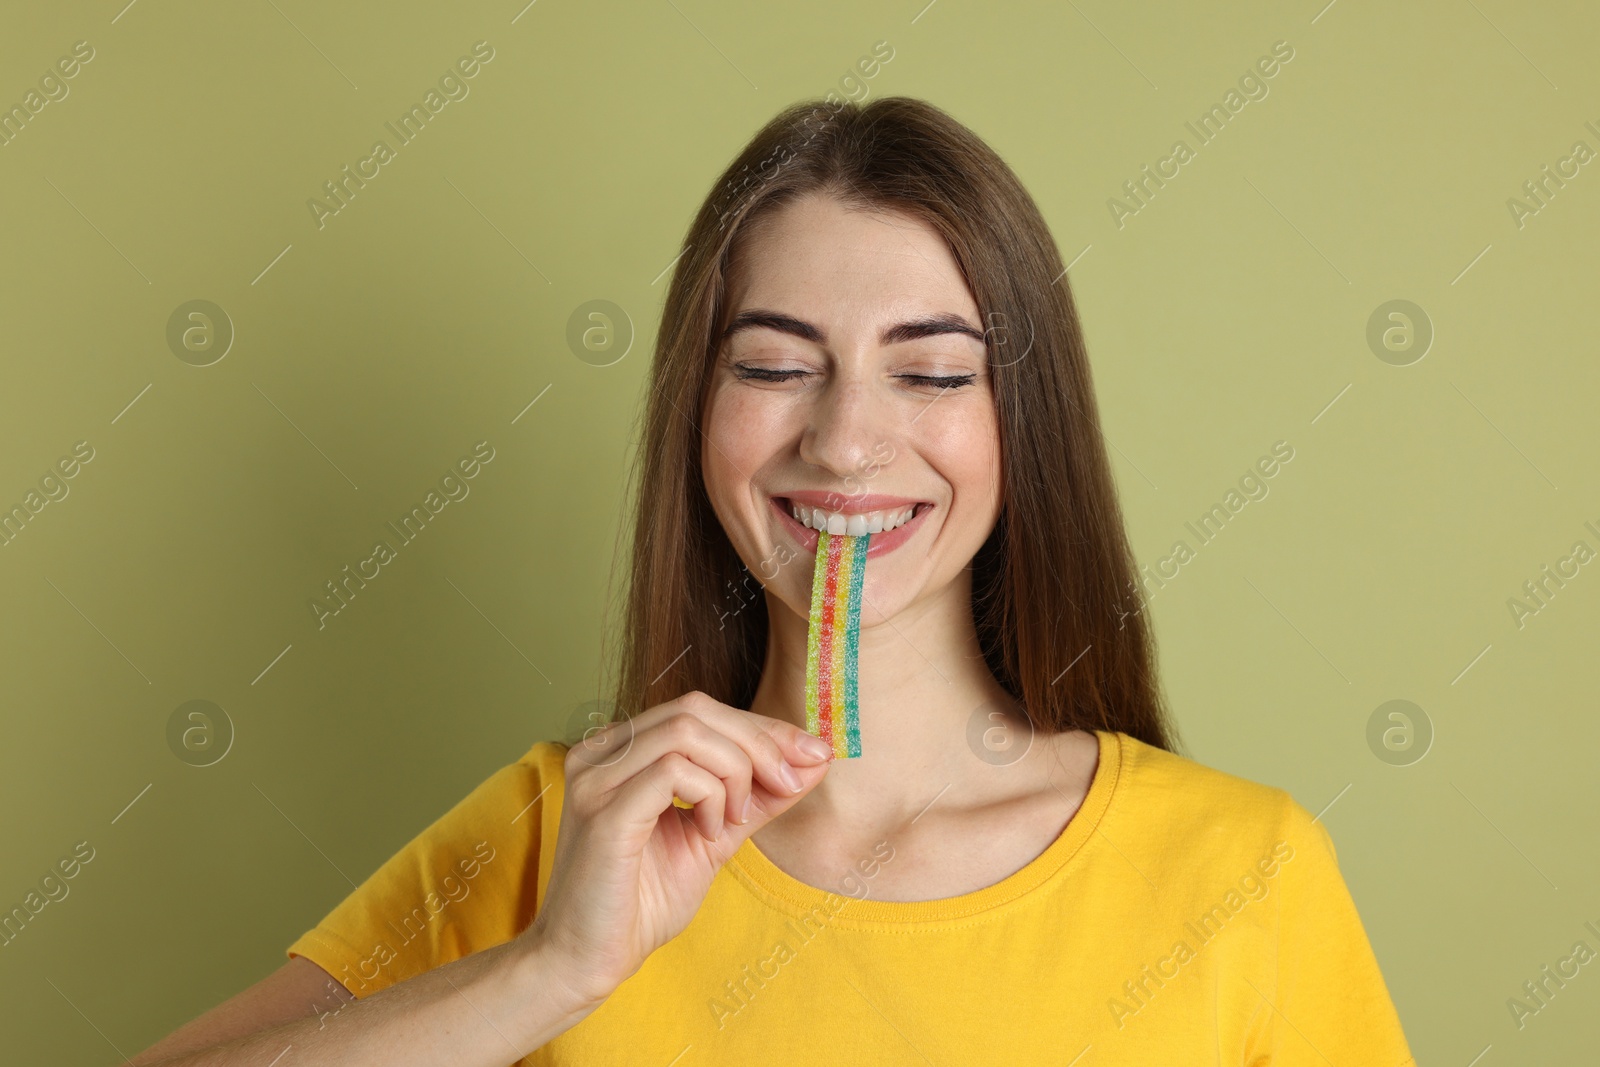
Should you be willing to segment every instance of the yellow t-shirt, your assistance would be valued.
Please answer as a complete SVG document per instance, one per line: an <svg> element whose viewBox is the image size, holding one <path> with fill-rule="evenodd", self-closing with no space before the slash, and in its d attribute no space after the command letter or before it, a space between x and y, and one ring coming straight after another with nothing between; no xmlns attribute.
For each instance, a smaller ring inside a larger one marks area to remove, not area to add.
<svg viewBox="0 0 1600 1067"><path fill-rule="evenodd" d="M789 877L747 840L718 874L695 918L584 1020L520 1062L531 1065L691 1067L698 1064L1061 1065L1229 1064L1244 1067L1415 1067L1413 1057L1325 829L1285 791L1220 772L1117 732L1098 731L1099 763L1086 798L1061 835L1036 859L994 885L953 898L916 902L873 900L871 879L897 856L893 840L881 841L828 891ZM541 741L516 763L500 769L386 863L286 951L313 959L359 997L514 937L534 918L548 883L563 794L563 745Z"/></svg>

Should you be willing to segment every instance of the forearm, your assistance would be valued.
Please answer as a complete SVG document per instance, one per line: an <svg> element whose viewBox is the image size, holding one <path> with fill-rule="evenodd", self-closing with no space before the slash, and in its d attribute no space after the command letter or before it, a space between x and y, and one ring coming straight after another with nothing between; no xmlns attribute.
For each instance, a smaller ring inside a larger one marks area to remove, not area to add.
<svg viewBox="0 0 1600 1067"><path fill-rule="evenodd" d="M150 1067L268 1067L291 1049L292 1062L303 1067L370 1064L385 1067L506 1067L585 1018L595 1005L580 1006L567 990L542 949L517 940L457 960L347 1004L335 1012L307 1017L234 1039L218 1046L186 1052L155 1061Z"/></svg>

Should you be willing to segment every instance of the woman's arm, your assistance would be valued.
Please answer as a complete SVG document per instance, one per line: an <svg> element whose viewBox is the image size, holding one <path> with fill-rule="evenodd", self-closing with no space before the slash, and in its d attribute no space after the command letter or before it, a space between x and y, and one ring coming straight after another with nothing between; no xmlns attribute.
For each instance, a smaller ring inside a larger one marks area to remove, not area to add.
<svg viewBox="0 0 1600 1067"><path fill-rule="evenodd" d="M535 918L520 934L503 944L453 960L345 1004L321 967L283 969L143 1053L138 1067L268 1067L293 1050L282 1066L345 1064L503 1066L539 1048L592 1013L653 951L687 927L724 863L746 839L801 799L828 772L830 747L797 726L725 705L695 691L607 727L588 743L565 753L560 821L549 884ZM675 797L692 807L692 814L673 805Z"/></svg>
<svg viewBox="0 0 1600 1067"><path fill-rule="evenodd" d="M579 1003L537 937L523 935L509 942L459 959L355 1001L334 981L339 1000L329 998L331 976L307 958L295 957L271 975L184 1026L129 1061L131 1067L267 1067L291 1048L292 1063L306 1067L380 1062L388 1067L433 1067L444 1062L463 1067L501 1067L523 1057L584 1018L598 1003Z"/></svg>
<svg viewBox="0 0 1600 1067"><path fill-rule="evenodd" d="M351 994L320 966L304 956L295 956L266 977L182 1026L128 1061L129 1067L145 1067L178 1054L212 1047L234 1038L305 1017L322 1004L332 1011L351 998Z"/></svg>

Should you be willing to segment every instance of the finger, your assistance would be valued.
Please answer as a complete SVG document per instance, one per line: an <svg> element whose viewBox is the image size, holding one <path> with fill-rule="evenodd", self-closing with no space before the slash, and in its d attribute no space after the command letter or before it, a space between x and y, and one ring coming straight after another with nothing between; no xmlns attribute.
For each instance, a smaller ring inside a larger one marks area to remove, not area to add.
<svg viewBox="0 0 1600 1067"><path fill-rule="evenodd" d="M797 766L814 765L828 762L834 758L832 746L821 738L792 723L764 716L754 715L757 726L769 734L779 746L788 762Z"/></svg>
<svg viewBox="0 0 1600 1067"><path fill-rule="evenodd" d="M603 816L620 822L625 832L646 838L653 831L662 813L673 806L671 799L675 796L694 806L693 822L705 840L714 841L725 832L723 824L726 794L720 778L676 752L670 752L614 790Z"/></svg>
<svg viewBox="0 0 1600 1067"><path fill-rule="evenodd" d="M613 765L596 768L600 789L614 789L669 753L677 753L723 780L727 797L726 814L731 821L737 821L749 794L753 770L749 755L740 745L697 716L684 711L660 719L636 732L628 752Z"/></svg>
<svg viewBox="0 0 1600 1067"><path fill-rule="evenodd" d="M785 765L796 768L825 762L832 757L829 745L793 724L726 705L703 693L694 691L650 711L645 715L670 714L669 705L676 705L692 713L739 743L750 756L757 777L769 789L778 794L796 795L796 784L783 773Z"/></svg>
<svg viewBox="0 0 1600 1067"><path fill-rule="evenodd" d="M685 718L696 720L740 747L750 762L752 776L774 791L793 795L798 785L798 779L789 778L785 771L794 769L786 758L783 749L768 732L757 726L755 720L763 717L721 703L703 693L695 691L650 709L635 719L640 729L647 730ZM739 807L729 806L736 820L747 794L741 791L733 800ZM681 729L691 728L680 724Z"/></svg>
<svg viewBox="0 0 1600 1067"><path fill-rule="evenodd" d="M679 699L686 701L689 708L719 728L725 722L732 737L749 737L750 743L765 748L775 748L777 755L795 767L823 763L832 758L832 749L826 742L793 723L726 705L696 691Z"/></svg>

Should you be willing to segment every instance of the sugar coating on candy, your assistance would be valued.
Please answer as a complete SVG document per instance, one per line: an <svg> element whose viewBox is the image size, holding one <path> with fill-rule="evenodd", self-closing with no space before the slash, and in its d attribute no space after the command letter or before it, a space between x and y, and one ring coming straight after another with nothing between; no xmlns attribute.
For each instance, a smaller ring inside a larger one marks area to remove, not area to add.
<svg viewBox="0 0 1600 1067"><path fill-rule="evenodd" d="M827 741L838 759L861 756L858 703L859 620L867 552L871 535L833 535L821 530L814 564L807 645L806 680L807 731Z"/></svg>

